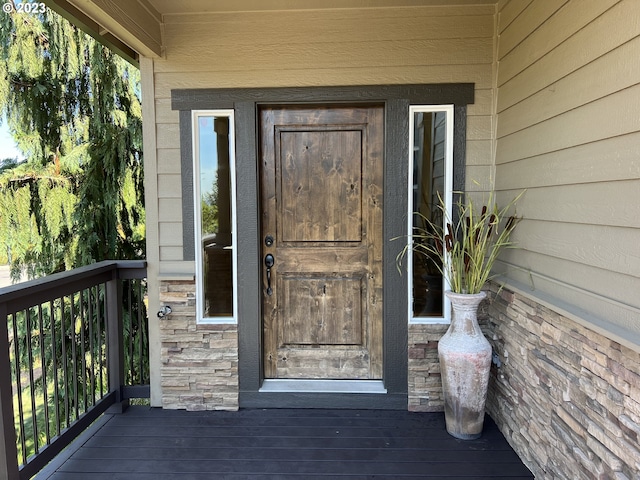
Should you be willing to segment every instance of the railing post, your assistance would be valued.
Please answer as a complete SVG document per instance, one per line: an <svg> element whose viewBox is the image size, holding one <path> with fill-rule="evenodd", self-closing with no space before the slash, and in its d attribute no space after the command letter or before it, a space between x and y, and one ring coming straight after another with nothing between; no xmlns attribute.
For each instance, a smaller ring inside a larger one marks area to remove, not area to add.
<svg viewBox="0 0 640 480"><path fill-rule="evenodd" d="M11 366L9 352L8 329L8 318L6 304L0 304L0 325L4 325L5 329L0 329L0 478L10 480L17 480L20 478L17 459L16 434L15 429L13 406L13 398L11 374Z"/></svg>
<svg viewBox="0 0 640 480"><path fill-rule="evenodd" d="M122 413L128 406L128 400L122 399L122 387L124 384L124 354L122 304L122 283L118 275L117 267L113 272L113 278L106 283L107 317L107 327L108 341L107 345L108 359L109 391L116 393L115 404L108 409L108 413Z"/></svg>

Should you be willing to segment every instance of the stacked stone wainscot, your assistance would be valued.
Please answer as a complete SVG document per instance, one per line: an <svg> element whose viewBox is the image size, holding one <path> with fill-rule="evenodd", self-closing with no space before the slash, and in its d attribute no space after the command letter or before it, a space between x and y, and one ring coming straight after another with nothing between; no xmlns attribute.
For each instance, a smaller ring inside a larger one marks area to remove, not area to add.
<svg viewBox="0 0 640 480"><path fill-rule="evenodd" d="M165 280L161 282L160 300L162 304L171 306L172 314L159 319L161 342L161 380L163 408L171 409L202 410L238 410L238 332L236 324L198 324L196 320L195 291L195 280L188 280Z"/></svg>
<svg viewBox="0 0 640 480"><path fill-rule="evenodd" d="M437 347L439 340L447 330L448 325L436 324L410 324L408 334L409 338L408 351L408 407L409 411L423 412L444 411L444 404Z"/></svg>
<svg viewBox="0 0 640 480"><path fill-rule="evenodd" d="M499 369L494 366L487 403L487 410L521 458L539 479L594 480L599 479L640 480L640 354L520 294L492 285L485 332L502 364Z"/></svg>

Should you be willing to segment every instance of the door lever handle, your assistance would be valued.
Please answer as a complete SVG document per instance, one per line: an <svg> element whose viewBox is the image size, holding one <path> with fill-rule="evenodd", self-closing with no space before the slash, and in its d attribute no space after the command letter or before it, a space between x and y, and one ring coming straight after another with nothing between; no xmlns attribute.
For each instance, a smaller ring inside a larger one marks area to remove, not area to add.
<svg viewBox="0 0 640 480"><path fill-rule="evenodd" d="M267 288L266 292L268 296L271 296L273 292L271 285L271 268L273 267L274 263L274 256L271 254L267 254L264 259L265 266L266 266Z"/></svg>

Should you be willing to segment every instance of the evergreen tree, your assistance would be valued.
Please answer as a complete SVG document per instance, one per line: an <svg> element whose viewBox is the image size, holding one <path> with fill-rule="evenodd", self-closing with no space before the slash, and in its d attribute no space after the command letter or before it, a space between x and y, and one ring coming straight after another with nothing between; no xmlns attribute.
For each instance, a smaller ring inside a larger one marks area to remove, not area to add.
<svg viewBox="0 0 640 480"><path fill-rule="evenodd" d="M0 15L0 113L4 113L10 130L28 161L21 164L4 166L0 172L0 238L15 277L24 269L32 278L106 259L144 258L144 213L143 209L141 113L138 70L49 9L44 14L18 13L14 9L13 13Z"/></svg>
<svg viewBox="0 0 640 480"><path fill-rule="evenodd" d="M18 13L14 10L0 15L0 117L4 116L11 132L27 161L20 163L9 159L0 162L0 260L9 260L14 279L25 270L30 277L41 276L107 259L144 259L144 228L141 111L138 69L125 61L49 9L42 14ZM36 388L41 396L52 386L53 372L57 370L60 405L64 427L74 420L73 412L88 406L102 388L102 373L106 366L106 354L102 346L105 334L96 328L97 304L104 299L104 292L97 288L56 300L37 313L43 323L29 322L29 309L19 313L10 321L15 329L14 342L19 344L20 357L14 360L24 372L29 368L29 355L38 358L47 376L39 377ZM141 372L148 372L148 356L142 351L148 340L145 321L133 327L132 318L146 318L143 287L124 297L122 307L125 318L125 337L133 339L124 363L139 364ZM97 360L100 381L82 368L88 358ZM42 340L47 347L44 357L38 347ZM35 450L32 444L25 449L25 458Z"/></svg>

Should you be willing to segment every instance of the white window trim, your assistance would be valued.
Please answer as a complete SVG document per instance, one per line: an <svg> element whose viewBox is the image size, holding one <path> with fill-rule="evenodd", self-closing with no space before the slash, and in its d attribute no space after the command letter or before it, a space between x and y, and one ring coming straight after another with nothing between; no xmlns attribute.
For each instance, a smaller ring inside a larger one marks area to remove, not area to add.
<svg viewBox="0 0 640 480"><path fill-rule="evenodd" d="M198 324L237 324L238 315L237 268L237 224L236 201L235 134L234 109L221 109L219 110L192 110L192 146L193 156L194 228L196 275L196 320ZM232 248L233 316L209 317L204 317L204 281L200 199L201 195L199 151L199 117L212 117L210 116L229 117L229 142L230 148L229 162L231 190L231 212Z"/></svg>
<svg viewBox="0 0 640 480"><path fill-rule="evenodd" d="M446 112L446 128L445 133L446 137L445 154L445 207L450 217L452 211L453 177L453 152L454 122L454 105L412 105L409 109L409 120L410 124L409 141L408 186L407 196L408 200L407 225L407 246L412 246L413 220L413 165L414 125L414 114L422 112ZM408 292L408 324L449 324L451 320L451 309L449 299L443 294L443 316L437 317L413 317L413 264L410 254L407 258ZM451 287L445 277L444 282L444 291ZM444 223L447 219L443 219L443 227L445 227Z"/></svg>

